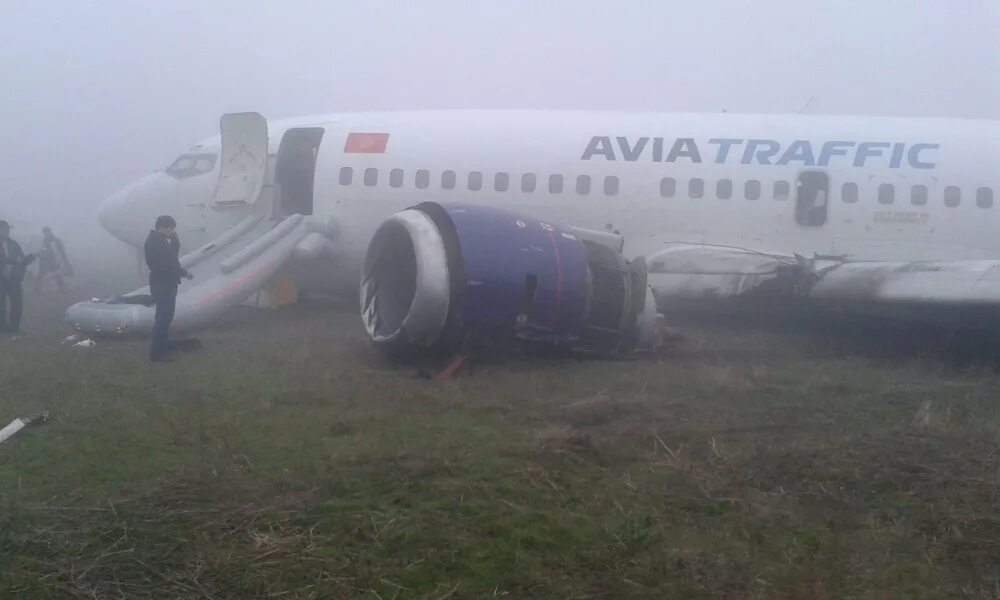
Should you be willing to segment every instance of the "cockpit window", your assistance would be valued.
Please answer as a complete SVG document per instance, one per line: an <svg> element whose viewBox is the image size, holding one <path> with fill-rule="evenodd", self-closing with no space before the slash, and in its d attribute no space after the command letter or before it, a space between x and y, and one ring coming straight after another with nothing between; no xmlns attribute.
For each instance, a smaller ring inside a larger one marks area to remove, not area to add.
<svg viewBox="0 0 1000 600"><path fill-rule="evenodd" d="M164 171L169 175L178 179L184 179L207 173L213 170L217 156L213 154L182 154Z"/></svg>

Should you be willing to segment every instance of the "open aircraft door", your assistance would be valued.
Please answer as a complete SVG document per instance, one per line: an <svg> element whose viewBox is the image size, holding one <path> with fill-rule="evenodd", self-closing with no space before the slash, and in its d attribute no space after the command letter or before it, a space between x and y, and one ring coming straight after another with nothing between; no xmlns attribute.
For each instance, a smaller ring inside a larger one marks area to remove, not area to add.
<svg viewBox="0 0 1000 600"><path fill-rule="evenodd" d="M257 112L224 114L220 119L221 149L219 177L212 202L214 207L240 206L256 203L264 183L267 164L268 136L266 119Z"/></svg>

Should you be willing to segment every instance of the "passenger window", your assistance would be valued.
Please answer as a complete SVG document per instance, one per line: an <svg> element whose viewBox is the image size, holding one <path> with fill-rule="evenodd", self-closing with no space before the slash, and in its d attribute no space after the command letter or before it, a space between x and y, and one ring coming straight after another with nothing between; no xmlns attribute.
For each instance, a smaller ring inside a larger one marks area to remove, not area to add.
<svg viewBox="0 0 1000 600"><path fill-rule="evenodd" d="M342 167L339 172L339 181L340 185L346 186L352 184L353 174L353 169L350 167Z"/></svg>
<svg viewBox="0 0 1000 600"><path fill-rule="evenodd" d="M666 198L670 198L674 196L676 192L676 179L667 177L662 179L660 183L660 196Z"/></svg>
<svg viewBox="0 0 1000 600"><path fill-rule="evenodd" d="M378 169L374 168L369 168L365 170L364 177L364 186L374 186L377 184L378 176Z"/></svg>
<svg viewBox="0 0 1000 600"><path fill-rule="evenodd" d="M761 183L756 180L749 180L745 182L744 191L745 198L749 200L758 200L761 194Z"/></svg>
<svg viewBox="0 0 1000 600"><path fill-rule="evenodd" d="M419 189L424 189L428 187L430 179L429 176L429 171L421 169L421 170L416 171L415 180L415 187Z"/></svg>
<svg viewBox="0 0 1000 600"><path fill-rule="evenodd" d="M773 196L775 200L782 201L787 201L790 194L790 184L786 181L775 181L773 188Z"/></svg>
<svg viewBox="0 0 1000 600"><path fill-rule="evenodd" d="M981 187L977 191L977 206L984 209L991 208L993 205L993 193L991 188Z"/></svg>
<svg viewBox="0 0 1000 600"><path fill-rule="evenodd" d="M690 198L702 198L704 191L704 181L698 178L694 178L689 181L689 190L688 194Z"/></svg>
<svg viewBox="0 0 1000 600"><path fill-rule="evenodd" d="M822 226L827 221L828 203L828 177L825 172L815 171L806 171L800 173L797 180L796 213L796 222L801 225L812 227Z"/></svg>
<svg viewBox="0 0 1000 600"><path fill-rule="evenodd" d="M911 188L911 203L915 206L923 206L927 204L928 198L928 190L926 186L922 185L916 185Z"/></svg>
<svg viewBox="0 0 1000 600"><path fill-rule="evenodd" d="M843 184L841 190L841 200L845 203L856 203L858 200L858 187L856 183L850 182Z"/></svg>
<svg viewBox="0 0 1000 600"><path fill-rule="evenodd" d="M499 172L495 174L494 181L494 188L496 191L503 192L507 191L509 187L509 174L505 172Z"/></svg>
<svg viewBox="0 0 1000 600"><path fill-rule="evenodd" d="M456 176L455 171L447 170L442 173L441 180L441 188L450 190L454 188L456 183Z"/></svg>
<svg viewBox="0 0 1000 600"><path fill-rule="evenodd" d="M587 175L579 175L576 180L576 193L580 195L585 195L589 194L591 187L591 178Z"/></svg>
<svg viewBox="0 0 1000 600"><path fill-rule="evenodd" d="M890 205L894 203L894 185L884 183L879 185L877 196L879 204Z"/></svg>
<svg viewBox="0 0 1000 600"><path fill-rule="evenodd" d="M605 195L612 196L617 195L619 188L619 181L618 177L614 176L609 176L605 178L603 190Z"/></svg>
<svg viewBox="0 0 1000 600"><path fill-rule="evenodd" d="M477 171L471 171L468 176L468 188L473 191L477 191L482 188L483 178L482 173Z"/></svg>
<svg viewBox="0 0 1000 600"><path fill-rule="evenodd" d="M557 174L553 174L549 176L548 187L549 192L555 194L562 193L563 191L564 179L562 175Z"/></svg>
<svg viewBox="0 0 1000 600"><path fill-rule="evenodd" d="M392 169L390 172L390 177L389 182L390 186L394 188L398 188L402 186L404 175L403 170L399 169Z"/></svg>
<svg viewBox="0 0 1000 600"><path fill-rule="evenodd" d="M716 196L720 199L727 199L731 198L732 194L732 181L728 179L717 180L716 187Z"/></svg>
<svg viewBox="0 0 1000 600"><path fill-rule="evenodd" d="M521 188L522 192L530 193L535 191L536 187L536 178L535 174L531 173L527 173L522 175L521 180Z"/></svg>
<svg viewBox="0 0 1000 600"><path fill-rule="evenodd" d="M960 188L953 186L947 186L944 191L944 202L947 207L958 207L961 202L961 193Z"/></svg>

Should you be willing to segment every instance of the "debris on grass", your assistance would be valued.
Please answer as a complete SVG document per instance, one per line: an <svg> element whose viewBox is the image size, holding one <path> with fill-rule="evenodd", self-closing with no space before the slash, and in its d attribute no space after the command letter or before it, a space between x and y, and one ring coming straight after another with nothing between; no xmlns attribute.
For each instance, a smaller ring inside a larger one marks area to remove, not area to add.
<svg viewBox="0 0 1000 600"><path fill-rule="evenodd" d="M15 419L0 431L0 444L9 439L25 427L29 425L44 423L48 421L49 414L48 411L31 416Z"/></svg>

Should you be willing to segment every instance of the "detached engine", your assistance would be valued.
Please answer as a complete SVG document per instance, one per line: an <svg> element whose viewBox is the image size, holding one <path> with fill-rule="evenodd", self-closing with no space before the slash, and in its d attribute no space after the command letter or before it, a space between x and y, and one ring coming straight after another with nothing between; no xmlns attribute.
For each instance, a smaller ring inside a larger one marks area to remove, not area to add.
<svg viewBox="0 0 1000 600"><path fill-rule="evenodd" d="M427 202L395 214L379 226L367 250L360 291L362 317L369 336L378 348L392 354L437 350L455 350L466 343L516 341L551 345L588 352L624 352L655 349L662 343L664 326L647 283L646 263L640 258L629 262L621 253L622 237L612 233L558 226L492 207Z"/></svg>

